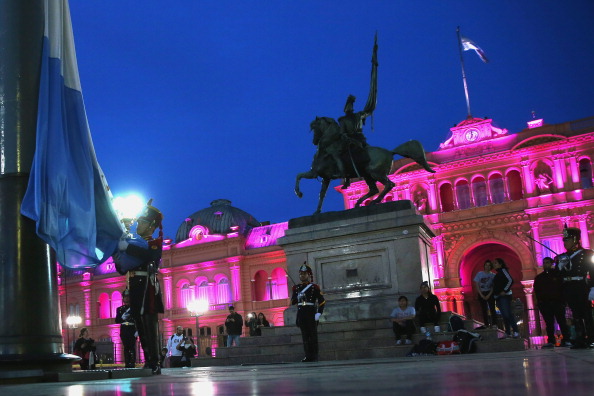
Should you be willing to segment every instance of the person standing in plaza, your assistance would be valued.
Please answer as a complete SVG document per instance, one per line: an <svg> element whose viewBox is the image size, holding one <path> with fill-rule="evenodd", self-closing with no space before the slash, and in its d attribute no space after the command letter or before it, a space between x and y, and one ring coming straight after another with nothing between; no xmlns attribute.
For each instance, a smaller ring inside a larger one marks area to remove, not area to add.
<svg viewBox="0 0 594 396"><path fill-rule="evenodd" d="M240 337L242 333L243 327L243 319L241 315L235 311L234 306L229 306L229 314L226 319L225 324L226 329L228 338L227 339L227 347L231 347L232 345L239 346L240 344Z"/></svg>
<svg viewBox="0 0 594 396"><path fill-rule="evenodd" d="M507 266L503 259L500 258L496 258L493 263L496 274L493 281L493 294L504 321L505 332L507 337L512 336L515 338L519 337L517 322L512 311L511 303L512 299L512 292L511 288L513 284L513 279L509 273ZM513 335L511 332L513 329Z"/></svg>
<svg viewBox="0 0 594 396"><path fill-rule="evenodd" d="M297 310L296 325L300 328L302 336L305 354L306 355L302 362L314 362L318 360L318 341L317 328L318 322L325 308L325 300L319 286L313 282L313 273L311 268L305 262L299 269L299 276L301 283L293 286L292 291L291 304L298 306Z"/></svg>
<svg viewBox="0 0 594 396"><path fill-rule="evenodd" d="M124 359L126 368L134 368L136 361L136 342L137 338L136 333L136 327L131 312L131 308L129 302L129 292L127 288L122 295L123 305L117 308L115 322L120 324L120 338L122 342Z"/></svg>
<svg viewBox="0 0 594 396"><path fill-rule="evenodd" d="M495 302L493 294L493 280L496 275L492 272L493 266L490 260L486 260L484 264L483 271L478 272L475 276L473 280L477 289L478 295L478 300L482 311L484 323L486 327L491 327L492 325L496 325L496 315Z"/></svg>
<svg viewBox="0 0 594 396"><path fill-rule="evenodd" d="M571 346L570 340L570 336L565 315L565 304L563 296L562 283L562 278L560 273L557 269L553 268L553 260L550 256L543 259L543 271L535 277L533 287L534 292L533 296L536 304L546 324L547 341L542 348L553 348L556 344L555 329L554 325L556 320L563 337L560 346Z"/></svg>
<svg viewBox="0 0 594 396"><path fill-rule="evenodd" d="M80 362L79 362L81 370L95 370L95 349L96 351L95 341L90 337L89 332L87 328L81 328L79 336L74 346L74 354L82 358Z"/></svg>
<svg viewBox="0 0 594 396"><path fill-rule="evenodd" d="M162 224L163 216L159 210L151 205L152 199L146 205L137 221L136 237L127 236L118 243L118 251L114 255L114 261L118 272L123 275L127 273L130 296L131 313L136 326L145 358L145 368L150 368L154 374L161 374L158 320L158 314L164 312L161 289L158 277L158 271L161 261L163 238ZM158 227L160 232L158 238L153 238L153 234Z"/></svg>
<svg viewBox="0 0 594 396"><path fill-rule="evenodd" d="M170 367L182 367L181 361L183 354L183 343L185 338L182 326L177 326L176 331L169 339L167 344L167 348L169 355L169 359Z"/></svg>
<svg viewBox="0 0 594 396"><path fill-rule="evenodd" d="M592 344L594 340L594 327L591 302L588 295L591 285L592 278L594 275L593 266L594 250L583 248L581 244L581 230L577 228L565 228L563 231L563 242L566 252L556 257L557 268L560 272L563 279L563 286L564 298L572 312L573 319L575 324L576 334L575 344L571 348L578 349L586 348Z"/></svg>

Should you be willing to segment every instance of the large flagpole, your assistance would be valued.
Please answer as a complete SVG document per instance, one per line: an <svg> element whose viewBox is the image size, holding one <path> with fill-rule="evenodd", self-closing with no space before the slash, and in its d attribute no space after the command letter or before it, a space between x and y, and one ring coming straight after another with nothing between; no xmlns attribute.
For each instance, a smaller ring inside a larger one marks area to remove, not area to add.
<svg viewBox="0 0 594 396"><path fill-rule="evenodd" d="M53 372L71 370L71 359L63 352L55 259L47 245L35 233L35 222L20 214L21 203L26 190L35 149L35 142L40 68L44 27L44 0L0 0L0 95L0 131L3 137L0 143L0 227L2 234L0 241L0 333L0 370L4 374L3 378L28 378L46 376Z"/></svg>
<svg viewBox="0 0 594 396"><path fill-rule="evenodd" d="M466 76L464 64L462 43L460 31L460 27L458 25L457 30L457 35L459 47L459 51L461 66L463 83L466 101L467 108L468 118L472 118L470 106L469 95Z"/></svg>

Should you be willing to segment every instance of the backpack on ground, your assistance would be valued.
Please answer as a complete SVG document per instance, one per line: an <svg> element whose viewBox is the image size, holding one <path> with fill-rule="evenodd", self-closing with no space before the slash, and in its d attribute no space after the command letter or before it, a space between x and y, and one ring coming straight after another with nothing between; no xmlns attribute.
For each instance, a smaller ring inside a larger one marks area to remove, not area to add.
<svg viewBox="0 0 594 396"><path fill-rule="evenodd" d="M454 314L452 314L449 319L448 326L449 327L449 331L453 332L457 332L459 330L464 329L464 323L463 319L459 316Z"/></svg>
<svg viewBox="0 0 594 396"><path fill-rule="evenodd" d="M472 353L476 352L477 347L476 342L482 339L481 335L477 333L468 331L463 329L457 331L452 340L459 344L460 348L460 352L464 354L468 353Z"/></svg>
<svg viewBox="0 0 594 396"><path fill-rule="evenodd" d="M423 339L417 344L413 346L411 350L407 355L408 357L415 356L435 355L437 348L437 344L431 340L427 339Z"/></svg>

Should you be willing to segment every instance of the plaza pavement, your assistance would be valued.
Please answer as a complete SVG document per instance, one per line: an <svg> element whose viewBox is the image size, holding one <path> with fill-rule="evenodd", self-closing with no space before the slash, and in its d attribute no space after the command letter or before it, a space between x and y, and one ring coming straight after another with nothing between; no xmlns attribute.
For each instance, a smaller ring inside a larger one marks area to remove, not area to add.
<svg viewBox="0 0 594 396"><path fill-rule="evenodd" d="M0 396L28 396L51 395L77 396L140 395L144 396L161 395L198 395L202 396L221 395L313 395L328 396L369 395L405 395L428 396L448 395L463 396L471 395L490 396L520 395L563 396L591 395L594 388L594 350L571 350L563 348L551 350L532 350L483 354L354 360L310 363L286 363L222 367L207 367L164 369L162 375L142 378L102 380L95 381L6 385L0 386Z"/></svg>

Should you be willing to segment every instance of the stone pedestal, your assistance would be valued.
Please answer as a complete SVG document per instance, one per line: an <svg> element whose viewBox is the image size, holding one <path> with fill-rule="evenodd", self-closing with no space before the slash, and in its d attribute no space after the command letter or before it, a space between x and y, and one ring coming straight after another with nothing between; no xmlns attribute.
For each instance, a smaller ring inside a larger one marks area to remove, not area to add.
<svg viewBox="0 0 594 396"><path fill-rule="evenodd" d="M315 283L319 284L327 301L322 321L337 321L386 318L397 304L398 295L406 295L413 305L422 281L433 281L429 263L431 239L435 235L424 222L423 216L418 214L409 200L378 205L291 219L285 236L278 240L286 254L288 271L291 278L298 283L298 269L306 260L313 270ZM296 307L291 307L285 311L285 324L295 324Z"/></svg>

